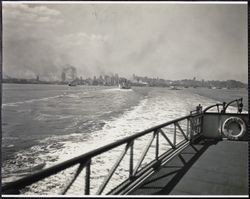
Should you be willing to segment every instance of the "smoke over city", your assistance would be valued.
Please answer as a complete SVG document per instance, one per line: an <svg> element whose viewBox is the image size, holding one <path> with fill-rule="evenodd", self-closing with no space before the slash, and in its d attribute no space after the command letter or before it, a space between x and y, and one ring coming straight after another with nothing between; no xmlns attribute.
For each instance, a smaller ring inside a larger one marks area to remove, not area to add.
<svg viewBox="0 0 250 199"><path fill-rule="evenodd" d="M3 75L22 78L35 78L38 74L42 80L59 80L66 65L70 65L76 68L77 76L88 77L96 75L113 74L118 73L122 76L129 77L133 74L170 79L181 79L197 77L199 79L219 79L223 80L234 79L247 82L247 5L221 5L211 4L207 5L197 4L98 4L28 4L14 3L10 4L3 2Z"/></svg>

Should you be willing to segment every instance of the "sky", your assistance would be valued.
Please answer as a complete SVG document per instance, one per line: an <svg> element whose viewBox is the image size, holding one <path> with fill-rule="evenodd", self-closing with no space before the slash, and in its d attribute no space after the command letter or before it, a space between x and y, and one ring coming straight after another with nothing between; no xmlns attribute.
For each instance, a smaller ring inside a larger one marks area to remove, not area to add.
<svg viewBox="0 0 250 199"><path fill-rule="evenodd" d="M80 4L70 3L66 4L62 2L56 3L13 3L3 2L2 8L3 40L3 75L22 78L34 78L39 75L40 79L51 80L56 80L61 78L62 69L67 65L73 65L77 70L78 76L84 78L102 75L109 75L117 73L121 76L129 78L134 74L140 76L157 77L170 80L191 79L195 77L199 80L227 80L232 79L244 82L248 82L248 67L247 62L248 58L247 33L247 4L197 4L141 3L137 4L133 3L102 3L96 4L84 3Z"/></svg>

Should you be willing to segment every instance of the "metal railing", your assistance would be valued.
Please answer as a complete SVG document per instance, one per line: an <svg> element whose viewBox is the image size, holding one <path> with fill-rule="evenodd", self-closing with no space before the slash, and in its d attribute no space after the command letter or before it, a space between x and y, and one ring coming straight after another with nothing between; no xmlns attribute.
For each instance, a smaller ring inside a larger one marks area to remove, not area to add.
<svg viewBox="0 0 250 199"><path fill-rule="evenodd" d="M243 108L243 102L242 104L243 98L238 98L240 99L236 99L231 101L227 103L226 102L220 103L215 104L207 107L203 110L203 113L205 113L209 110L210 110L215 107L217 107L218 114L219 112L223 113L226 113L227 108L234 103L236 103L237 107L237 113L241 113ZM221 110L220 108L221 106Z"/></svg>
<svg viewBox="0 0 250 199"><path fill-rule="evenodd" d="M86 195L93 194L90 187L92 179L91 176L91 170L93 165L92 160L95 157L106 152L109 152L122 146L125 148L121 152L120 156L112 167L95 194L103 194L112 177L123 159L125 155L129 155L129 161L128 178L107 192L105 194L125 194L134 188L163 163L170 159L189 144L193 137L199 135L201 132L202 110L197 108L198 109L190 113L190 115L173 120L146 130L99 148L51 167L42 170L20 179L13 182L7 183L2 186L2 194L10 194L22 189L66 169L76 165L79 165L74 175L60 194L66 194L84 168L85 170L85 181L84 194ZM146 135L151 135L151 139L144 139L148 142L141 155L137 162L134 157L136 140L143 139ZM148 164L142 164L150 148L153 148L154 152L153 158ZM169 147L169 149L160 154L160 147L162 147L159 141L160 137ZM171 132L166 132L166 128L172 125ZM180 125L181 122L185 122L184 125ZM170 135L174 137L171 141ZM155 143L153 147L151 146Z"/></svg>

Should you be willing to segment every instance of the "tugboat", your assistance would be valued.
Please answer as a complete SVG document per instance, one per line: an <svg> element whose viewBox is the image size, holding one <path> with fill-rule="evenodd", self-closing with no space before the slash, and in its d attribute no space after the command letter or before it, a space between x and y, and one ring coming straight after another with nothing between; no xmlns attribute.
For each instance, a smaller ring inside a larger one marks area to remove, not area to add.
<svg viewBox="0 0 250 199"><path fill-rule="evenodd" d="M76 81L72 81L71 83L70 81L68 85L71 86L76 86L77 84L77 82Z"/></svg>
<svg viewBox="0 0 250 199"><path fill-rule="evenodd" d="M182 89L175 87L177 86L172 86L171 85L170 90L180 90Z"/></svg>
<svg viewBox="0 0 250 199"><path fill-rule="evenodd" d="M126 85L123 81L123 83L119 84L119 88L122 89L131 89L131 86L127 84Z"/></svg>
<svg viewBox="0 0 250 199"><path fill-rule="evenodd" d="M129 81L127 81L119 83L119 88L122 89L131 89L131 87L129 83L127 82Z"/></svg>

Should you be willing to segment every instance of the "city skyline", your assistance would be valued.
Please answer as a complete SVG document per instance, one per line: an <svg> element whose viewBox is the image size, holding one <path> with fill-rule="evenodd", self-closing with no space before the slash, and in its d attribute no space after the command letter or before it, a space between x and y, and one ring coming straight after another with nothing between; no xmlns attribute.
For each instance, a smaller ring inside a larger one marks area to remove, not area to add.
<svg viewBox="0 0 250 199"><path fill-rule="evenodd" d="M194 77L196 76L189 78L189 77L178 79L172 79L162 78L158 76L145 76L138 74L132 74L126 77L119 75L121 74L115 73L111 73L113 72L98 74L94 74L91 76L86 76L78 75L75 67L73 67L69 65L69 68L63 68L61 75L57 79L49 80L45 78L46 79L41 79L39 75L31 76L28 78L22 78L24 77L19 78L14 76L4 75L3 76L3 83L4 83L9 80L22 80L42 82L54 83L63 82L69 82L77 80L91 80L97 79L95 80L109 78L125 79L131 81L135 80L136 77L139 77L140 79L144 79L163 80L169 82L176 82L189 80L192 81L197 81L204 82L202 81L213 82L219 82L234 81L242 83L248 86L248 82L245 82L233 79L220 80L216 79L205 79L201 77L200 78Z"/></svg>
<svg viewBox="0 0 250 199"><path fill-rule="evenodd" d="M60 3L56 4L10 3L3 2L3 75L28 78L39 75L41 79L46 78L52 80L61 78L61 71L66 63L76 67L79 75L84 77L98 75L117 73L127 78L133 74L174 80L195 78L210 80L222 80L235 79L246 83L248 79L247 56L247 4L134 4L66 4Z"/></svg>
<svg viewBox="0 0 250 199"><path fill-rule="evenodd" d="M234 80L228 80L224 81L218 80L212 80L198 79L194 76L192 79L188 79L174 80L164 79L157 77L140 76L133 74L131 78L127 79L118 75L120 74L103 75L83 78L82 76L77 76L77 73L74 67L70 67L64 69L61 76L61 80L51 81L45 81L40 79L39 74L34 78L29 79L6 77L3 79L3 83L7 83L30 84L62 84L75 85L73 86L79 85L102 86L118 86L120 83L125 82L133 86L139 86L162 87L167 87L178 86L187 88L190 87L196 88L199 87L215 88L220 89L243 88L247 89L248 84L240 81Z"/></svg>

